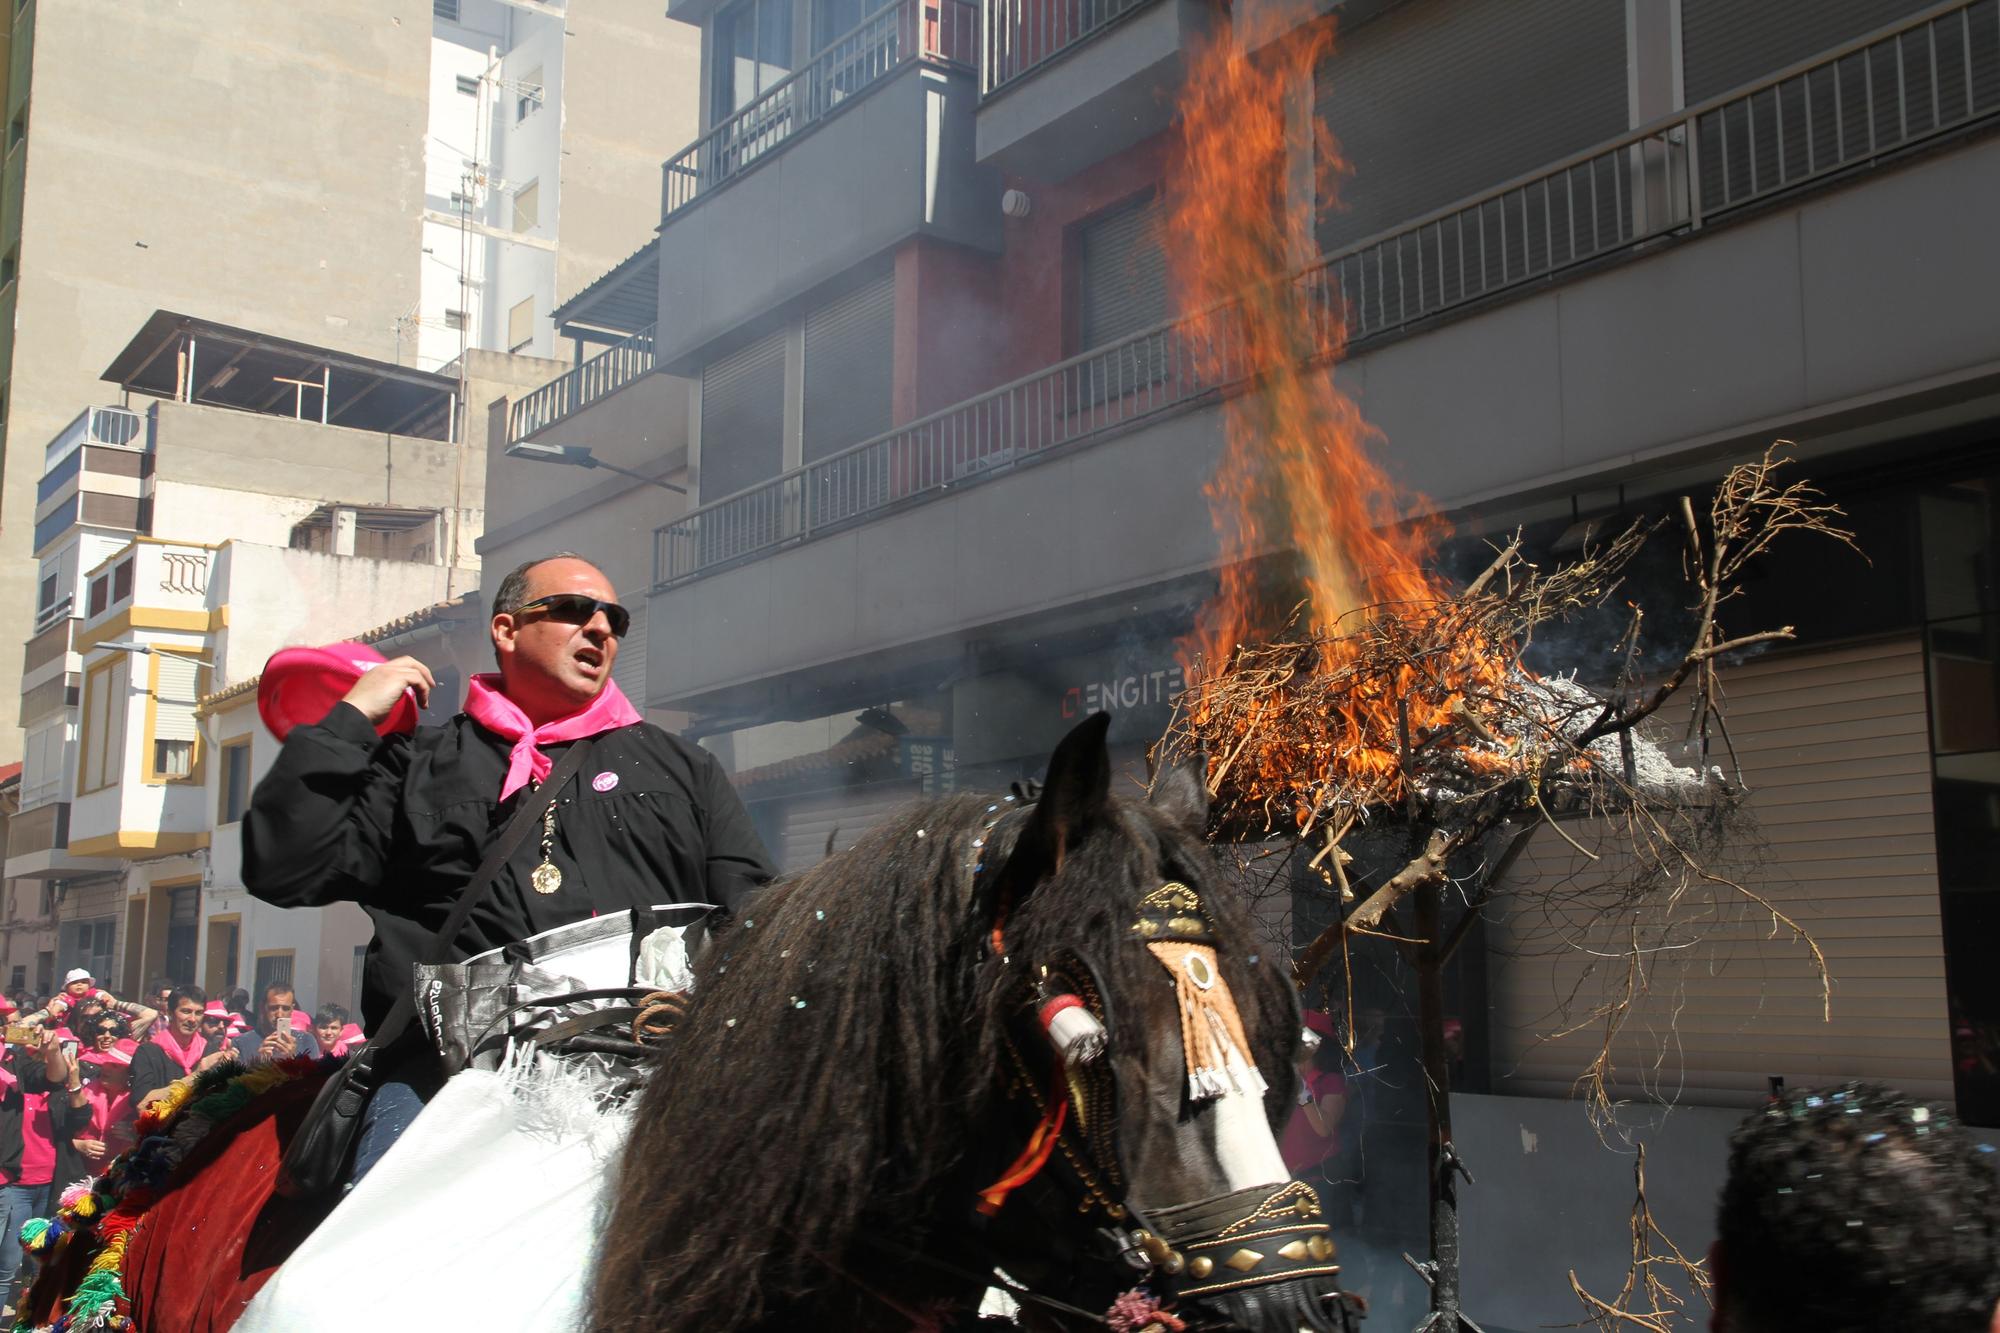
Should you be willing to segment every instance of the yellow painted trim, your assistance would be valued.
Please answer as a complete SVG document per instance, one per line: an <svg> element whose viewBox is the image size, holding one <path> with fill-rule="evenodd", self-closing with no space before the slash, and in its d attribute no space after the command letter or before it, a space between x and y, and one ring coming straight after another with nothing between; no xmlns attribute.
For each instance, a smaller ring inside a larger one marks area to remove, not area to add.
<svg viewBox="0 0 2000 1333"><path fill-rule="evenodd" d="M141 749L142 781L147 785L203 785L205 754L201 728L197 724L190 759L190 773L184 777L171 777L160 774L156 765L156 735L160 661L163 654L195 658L203 649L196 646L153 645L153 653L148 654L148 683ZM197 702L202 695L209 668L197 666L195 695Z"/></svg>
<svg viewBox="0 0 2000 1333"><path fill-rule="evenodd" d="M242 915L239 911L216 914L202 918L203 922L208 925L214 925L241 924Z"/></svg>
<svg viewBox="0 0 2000 1333"><path fill-rule="evenodd" d="M198 887L202 881L201 874L179 876L153 881L149 883L149 889L174 889L190 887Z"/></svg>
<svg viewBox="0 0 2000 1333"><path fill-rule="evenodd" d="M95 776L106 779L93 786L84 785L90 779L89 760L92 753L90 743L95 740L90 723L92 690L100 684L95 678L111 674L122 662L127 668L127 694L130 687L129 660L121 653L103 661L87 665L84 672L83 690L80 695L81 724L80 728L77 779L77 794L81 796L104 790L117 785L122 775L123 753L115 757L106 754L103 767L109 773L100 772Z"/></svg>
<svg viewBox="0 0 2000 1333"><path fill-rule="evenodd" d="M146 629L198 633L210 633L229 624L226 607L202 611L134 606L120 611L101 622L76 634L72 651L86 652L105 642L119 638L135 630Z"/></svg>
<svg viewBox="0 0 2000 1333"><path fill-rule="evenodd" d="M206 831L190 833L162 833L155 831L122 829L113 833L71 842L68 850L73 855L81 857L116 857L126 854L144 852L153 857L182 854L210 847L210 834Z"/></svg>

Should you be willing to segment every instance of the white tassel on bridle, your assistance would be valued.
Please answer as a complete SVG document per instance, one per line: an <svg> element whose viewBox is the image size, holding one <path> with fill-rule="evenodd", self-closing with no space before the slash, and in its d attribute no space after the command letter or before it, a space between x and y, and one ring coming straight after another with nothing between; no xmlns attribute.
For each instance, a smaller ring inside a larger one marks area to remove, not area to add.
<svg viewBox="0 0 2000 1333"><path fill-rule="evenodd" d="M1108 1035L1102 1023L1077 995L1059 994L1048 999L1039 1008L1038 1017L1044 1031L1065 1067L1072 1072L1100 1057L1106 1048Z"/></svg>

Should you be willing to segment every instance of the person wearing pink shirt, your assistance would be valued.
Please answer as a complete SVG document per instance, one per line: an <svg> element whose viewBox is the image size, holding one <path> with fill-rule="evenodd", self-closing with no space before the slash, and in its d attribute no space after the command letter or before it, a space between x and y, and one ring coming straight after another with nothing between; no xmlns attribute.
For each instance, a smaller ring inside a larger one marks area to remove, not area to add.
<svg viewBox="0 0 2000 1333"><path fill-rule="evenodd" d="M65 1085L65 1104L56 1119L59 1136L56 1190L87 1176L103 1175L117 1155L132 1147L135 1141L136 1110L131 1090L131 1066L138 1044L127 1038L106 1051L91 1050L80 1057L83 1070L92 1076L86 1081L73 1075Z"/></svg>
<svg viewBox="0 0 2000 1333"><path fill-rule="evenodd" d="M39 1048L8 1044L0 1058L0 1182L0 1237L8 1241L0 1249L0 1298L11 1308L23 1253L12 1239L30 1217L47 1216L50 1187L56 1173L55 1129L49 1104L53 1090L64 1088L75 1070L53 1031L44 1036Z"/></svg>

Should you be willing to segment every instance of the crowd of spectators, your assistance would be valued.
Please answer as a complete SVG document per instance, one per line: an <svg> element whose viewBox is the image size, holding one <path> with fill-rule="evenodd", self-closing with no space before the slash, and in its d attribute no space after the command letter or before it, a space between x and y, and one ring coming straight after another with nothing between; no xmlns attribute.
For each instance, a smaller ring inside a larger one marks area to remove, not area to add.
<svg viewBox="0 0 2000 1333"><path fill-rule="evenodd" d="M363 1038L344 1009L329 1004L312 1016L299 1009L289 984L268 985L253 1015L248 992L238 989L212 1000L201 989L162 977L154 980L140 1000L122 999L100 986L85 968L72 969L55 995L0 995L4 1042L0 1042L0 1320L12 1315L23 1256L14 1238L28 1218L53 1216L60 1193L73 1183L104 1173L119 1154L134 1145L137 1113L180 1078L226 1062L246 1067L296 1057L346 1053Z"/></svg>

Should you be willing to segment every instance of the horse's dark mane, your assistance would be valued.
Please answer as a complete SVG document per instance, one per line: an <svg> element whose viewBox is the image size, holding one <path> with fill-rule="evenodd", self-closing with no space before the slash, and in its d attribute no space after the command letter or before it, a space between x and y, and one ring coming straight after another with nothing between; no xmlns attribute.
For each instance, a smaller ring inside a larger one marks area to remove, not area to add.
<svg viewBox="0 0 2000 1333"><path fill-rule="evenodd" d="M591 1328L614 1333L744 1329L840 1279L880 1318L884 1293L855 1271L854 1242L863 1234L919 1241L907 1226L940 1211L935 1189L966 1153L968 1135L1000 1080L1002 1027L1017 994L999 961L980 956L988 926L973 898L973 866L1007 858L1024 822L1001 797L959 795L914 806L871 831L851 850L771 889L703 955L697 1001L644 1094L614 1185L617 1197L594 1283ZM1135 901L1167 872L1198 876L1210 862L1195 831L1140 802L1112 800L1109 815L1069 850L1057 872L1008 916L1009 953L1025 960L1080 946L1090 951L1112 992L1164 980L1149 957L1126 941ZM1225 953L1225 972L1262 1015L1286 1004L1275 968L1250 969ZM1248 929L1228 903L1214 904L1219 932L1242 941Z"/></svg>

